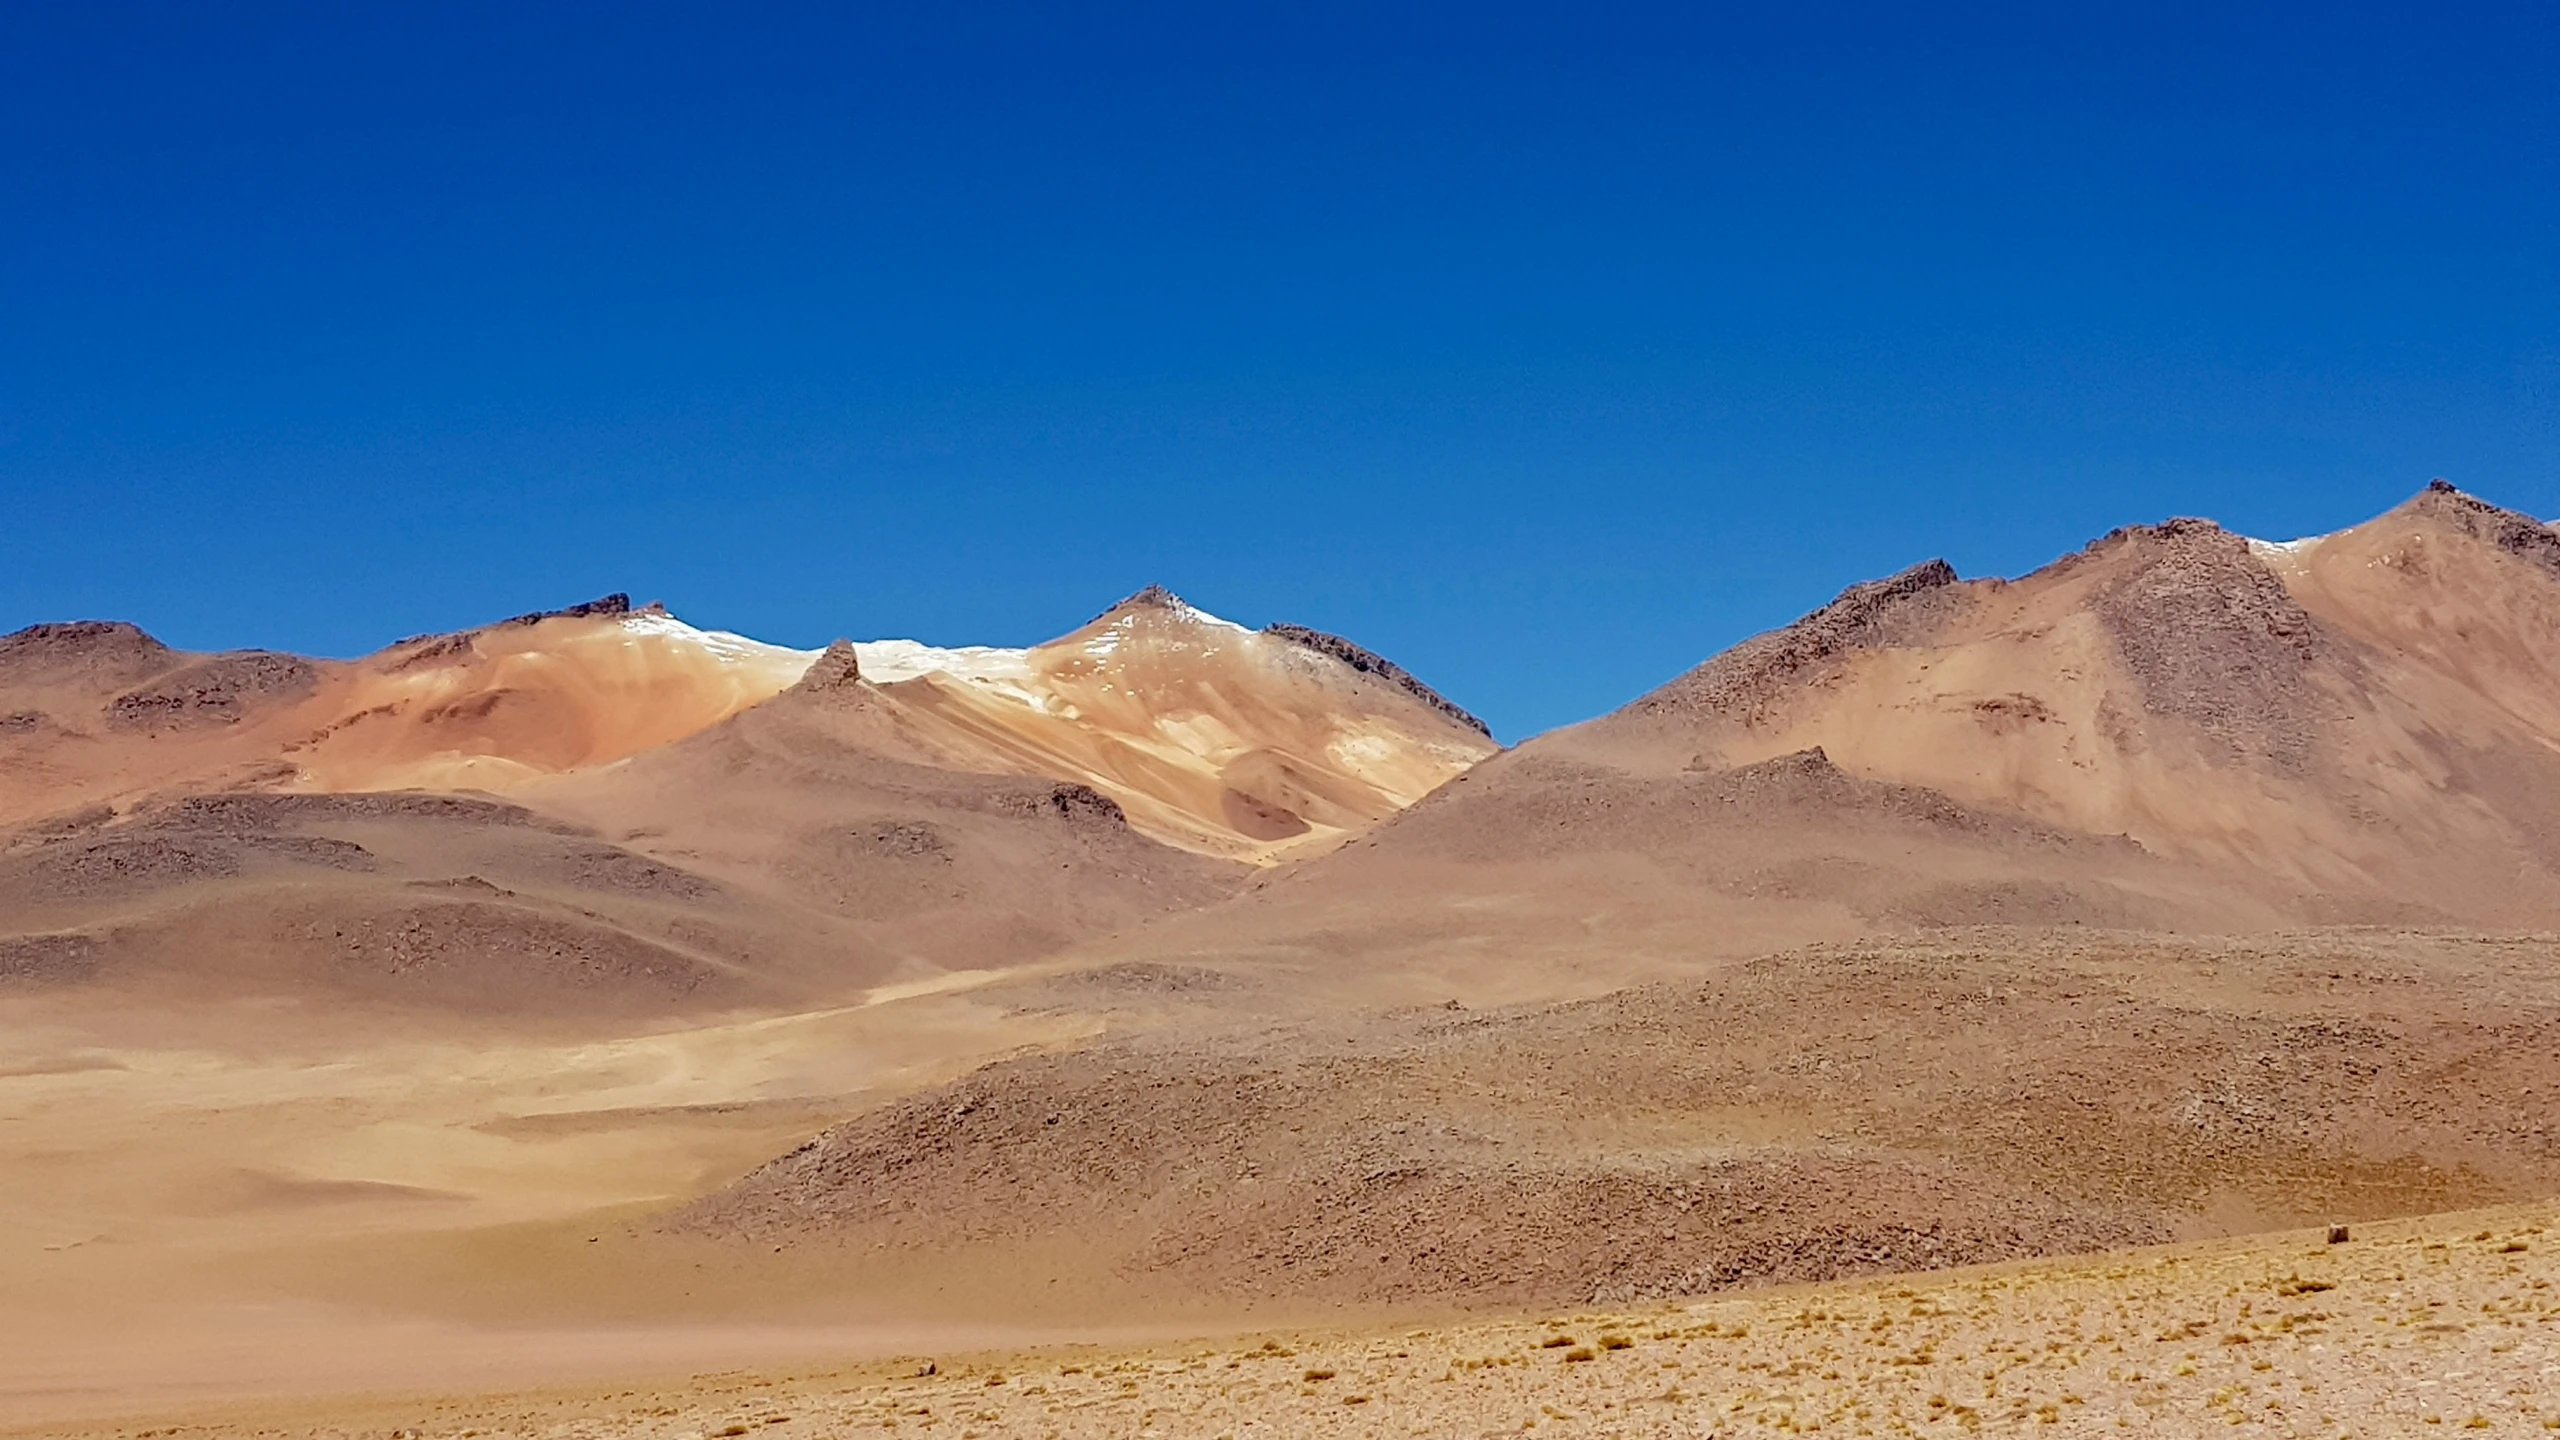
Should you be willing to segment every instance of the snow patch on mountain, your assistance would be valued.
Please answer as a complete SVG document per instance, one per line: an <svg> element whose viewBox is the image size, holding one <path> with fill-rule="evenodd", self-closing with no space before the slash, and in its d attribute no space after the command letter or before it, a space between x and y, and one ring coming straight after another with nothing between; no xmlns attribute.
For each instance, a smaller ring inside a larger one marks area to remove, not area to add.
<svg viewBox="0 0 2560 1440"><path fill-rule="evenodd" d="M798 662L803 668L814 661L821 652L799 650L764 642L730 632L704 630L690 625L663 611L650 610L631 613L620 618L620 626L627 635L652 637L690 645L723 662L733 664Z"/></svg>
<svg viewBox="0 0 2560 1440"><path fill-rule="evenodd" d="M987 683L1005 689L1018 689L1033 677L1026 649L983 646L935 647L910 639L895 638L854 643L862 677L875 683L891 683L937 674L964 681ZM768 643L733 633L700 629L661 611L631 613L619 622L626 635L659 639L684 644L723 662L737 664L797 664L805 668L822 653Z"/></svg>
<svg viewBox="0 0 2560 1440"><path fill-rule="evenodd" d="M964 680L1025 681L1032 675L1026 649L980 646L936 648L910 639L886 639L855 644L863 676L881 684L940 673Z"/></svg>
<svg viewBox="0 0 2560 1440"><path fill-rule="evenodd" d="M1210 613L1186 602L1177 600L1170 608L1182 618L1207 627L1226 630L1242 634L1254 633L1250 628Z"/></svg>
<svg viewBox="0 0 2560 1440"><path fill-rule="evenodd" d="M2315 535L2284 541L2269 541L2247 536L2246 542L2252 553L2263 559L2297 556L2331 537L2327 535Z"/></svg>

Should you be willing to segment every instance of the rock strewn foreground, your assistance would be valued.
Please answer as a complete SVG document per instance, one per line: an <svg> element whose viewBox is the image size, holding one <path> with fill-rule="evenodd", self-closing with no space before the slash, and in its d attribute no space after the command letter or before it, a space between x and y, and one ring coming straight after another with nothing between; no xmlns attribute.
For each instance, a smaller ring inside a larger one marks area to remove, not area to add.
<svg viewBox="0 0 2560 1440"><path fill-rule="evenodd" d="M2548 1204L2368 1226L2338 1246L2314 1232L1935 1275L1783 1289L1692 1304L1378 1333L1274 1334L1116 1354L1061 1351L905 1360L831 1374L706 1376L659 1390L438 1400L397 1408L249 1415L185 1430L188 1435L514 1437L536 1440L884 1435L955 1437L1555 1436L1696 1437L1783 1433L1914 1434L2402 1436L2446 1433L2544 1434L2560 1425L2560 1205Z"/></svg>

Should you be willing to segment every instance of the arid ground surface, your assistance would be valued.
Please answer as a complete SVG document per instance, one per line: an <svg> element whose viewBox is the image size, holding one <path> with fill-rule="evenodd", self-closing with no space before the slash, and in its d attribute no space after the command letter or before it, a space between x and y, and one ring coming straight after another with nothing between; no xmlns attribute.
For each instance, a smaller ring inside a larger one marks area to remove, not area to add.
<svg viewBox="0 0 2560 1440"><path fill-rule="evenodd" d="M2519 1435L2560 1429L2560 1209L2543 1204L2359 1226L2343 1244L2317 1231L1531 1317L1372 1328L1281 1328L1174 1341L1003 1349L922 1333L904 1354L841 1365L819 1350L780 1363L688 1373L680 1360L634 1364L609 1386L519 1392L451 1390L382 1397L192 1408L175 1424L142 1414L11 1432L108 1437L520 1437L524 1440L885 1434L997 1437L1493 1436L1931 1435L1935 1434L2405 1436L2456 1430Z"/></svg>
<svg viewBox="0 0 2560 1440"><path fill-rule="evenodd" d="M1259 1327L1457 1324L1445 1347L1483 1349L1470 1317L1701 1305L1709 1297L1865 1277L2234 1236L2344 1218L2370 1240L2384 1218L2531 1200L2559 1189L2560 974L2547 938L2366 932L2232 939L1977 931L1809 948L1573 1001L1359 1010L1273 977L1143 966L985 976L800 1015L689 1022L614 1039L333 1009L324 1028L280 1004L158 1013L83 989L11 1006L0 1098L0 1288L0 1407L20 1424L76 1425L142 1410L200 1416L255 1397L458 1391L1066 1342L1124 1346ZM1626 1370L1608 1351L1589 1368L1475 1375L1468 1392L1520 1396ZM2161 1304L2228 1299L2173 1287Z"/></svg>

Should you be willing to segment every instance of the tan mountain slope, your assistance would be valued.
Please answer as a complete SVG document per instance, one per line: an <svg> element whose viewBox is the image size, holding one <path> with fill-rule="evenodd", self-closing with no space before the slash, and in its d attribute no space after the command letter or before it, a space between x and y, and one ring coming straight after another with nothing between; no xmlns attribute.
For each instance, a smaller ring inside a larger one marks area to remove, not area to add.
<svg viewBox="0 0 2560 1440"><path fill-rule="evenodd" d="M330 702L331 716L284 752L293 769L287 788L310 791L414 789L507 791L544 777L605 764L681 739L783 691L807 669L808 654L685 625L655 606L634 610L624 595L462 633L403 642L351 666Z"/></svg>
<svg viewBox="0 0 2560 1440"><path fill-rule="evenodd" d="M2224 932L2339 922L2560 925L2560 574L2550 529L2443 488L2373 522L2314 543L2268 547L2196 520L2121 530L2023 579L1964 581L1938 561L1853 589L1797 623L1743 643L1611 715L1541 737L1486 762L1343 851L1276 878L1213 915L1156 926L1134 949L1147 958L1290 965L1390 996L1580 994L1698 963L1817 939L1944 924L2078 924Z"/></svg>
<svg viewBox="0 0 2560 1440"><path fill-rule="evenodd" d="M539 776L604 763L682 737L781 691L807 667L801 653L700 632L619 596L455 634L407 640L361 660L341 663L256 650L197 656L171 650L128 624L91 622L31 627L0 639L0 702L11 714L0 726L0 825L99 803L122 805L155 794L232 788L340 792L416 789L502 791Z"/></svg>
<svg viewBox="0 0 2560 1440"><path fill-rule="evenodd" d="M1152 587L1056 640L1027 650L938 652L885 645L853 645L858 680L875 693L863 743L888 756L939 767L1055 776L1088 783L1122 803L1136 828L1187 849L1259 860L1320 850L1411 803L1497 748L1477 721L1395 667L1344 640L1288 625L1255 632L1208 615Z"/></svg>
<svg viewBox="0 0 2560 1440"><path fill-rule="evenodd" d="M788 909L810 911L863 938L867 951L899 958L909 982L946 970L1001 968L1041 958L1076 940L1105 935L1163 911L1195 907L1232 893L1247 872L1240 864L1179 850L1133 830L1117 801L1088 785L919 764L918 717L897 693L921 682L881 688L825 667L791 690L698 734L623 762L520 789L519 799L670 863L699 871Z"/></svg>
<svg viewBox="0 0 2560 1440"><path fill-rule="evenodd" d="M2193 521L2123 532L2019 582L1961 582L1939 565L1864 587L1616 714L1460 770L1491 744L1408 676L1326 636L1240 630L1149 592L1044 647L945 651L892 641L779 655L644 611L562 615L347 664L173 655L115 626L21 634L0 647L5 783L125 784L101 756L171 758L141 789L0 833L0 1020L10 1052L0 1185L0 1275L47 1344L160 1360L136 1333L294 1353L294 1337L347 1321L350 1352L442 1326L571 1325L609 1356L641 1325L681 1326L694 1356L756 1327L854 1322L903 1346L920 1321L1126 1325L1256 1303L1275 1313L1647 1296L2453 1206L2552 1191L2560 1000L2550 938L2285 927L2334 918L2533 918L2537 859L2547 578L2529 522L2437 494L2347 537L2271 551ZM724 645L744 654L663 743L586 720ZM303 792L450 765L505 796ZM593 684L571 678L639 634L644 660Z"/></svg>
<svg viewBox="0 0 2560 1440"><path fill-rule="evenodd" d="M783 953L814 963L820 937L795 935L791 917L756 912L714 883L602 842L521 808L485 799L401 794L338 796L242 794L148 802L121 816L102 808L10 836L0 847L0 992L18 995L97 985L160 1005L246 992L474 1011L569 1012L595 1016L769 1002L810 987L784 983Z"/></svg>
<svg viewBox="0 0 2560 1440"><path fill-rule="evenodd" d="M2291 549L2253 544L2201 521L2131 528L2016 582L1960 582L1940 566L1856 591L1792 630L1746 644L1616 714L1556 737L1556 750L1634 769L1745 764L1816 744L1852 774L1929 787L1967 804L2024 815L2087 834L2127 834L2155 855L2204 864L2311 918L2432 915L2478 923L2545 923L2560 911L2560 859L2547 818L2560 794L2560 679L2548 658L2560 636L2560 568L2519 558L2462 517L2493 517L2518 534L2550 531L2442 489L2330 541Z"/></svg>

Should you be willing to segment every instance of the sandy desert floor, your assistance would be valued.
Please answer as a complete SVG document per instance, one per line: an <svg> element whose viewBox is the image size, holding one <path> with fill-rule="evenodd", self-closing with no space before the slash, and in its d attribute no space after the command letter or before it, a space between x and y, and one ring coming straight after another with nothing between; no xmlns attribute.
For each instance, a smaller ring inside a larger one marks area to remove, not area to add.
<svg viewBox="0 0 2560 1440"><path fill-rule="evenodd" d="M2536 1093L2549 1093L2538 986L2546 947L2376 935L2176 956L2089 939L2029 957L1959 937L1892 947L1903 999L1856 1011L1908 1052L1981 1009L1941 1001L2013 992L1981 966L2033 963L2059 1006L2127 979L2293 1026L2320 1021L2341 968L2432 974L2473 1009L2426 1022L2436 1066L2404 1065L2412 1097L2377 1110L2383 1138L2423 1136L2431 1106L2471 1118L2457 1153L2477 1185L2376 1194L2322 1187L2314 1170L2257 1167L2292 1200L2195 1220L2261 1238L1656 1303L1618 1300L1570 1264L1542 1289L1428 1287L1320 1226L1297 1257L1341 1281L1255 1284L1251 1247L1194 1276L1133 1265L1128 1240L1079 1222L883 1245L869 1231L763 1241L669 1224L674 1209L848 1113L950 1103L973 1061L1017 1054L1055 1070L1111 1031L1191 1033L1227 1006L1241 1036L1191 1035L1166 1055L1296 1054L1308 1095L1337 1088L1319 1030L1249 1019L1266 990L1209 986L1125 995L1106 972L959 981L799 1016L722 1018L608 1039L481 1026L449 1035L412 1017L258 1003L180 1012L97 991L21 998L0 1025L0 1432L734 1436L731 1427L834 1435L891 1421L910 1435L1617 1433L1703 1435L1818 1426L1832 1434L2008 1424L2180 1434L2236 1417L2289 1434L2411 1433L2422 1423L2540 1427L2560 1363L2560 1294L2549 1290L2560 1200L2421 1221L2371 1218L2541 1195ZM1778 1014L1828 1012L1801 997L1880 962L1864 951L1798 955L1761 991L1687 987L1501 1016L1432 1008L1335 1041L1374 1048L1361 1098L1411 1119L1446 1090L1520 1119L1496 1137L1515 1161L1568 1132L1642 1172L1661 1137L1610 1119L1652 1114L1637 1073L1544 1067L1546 1057L1653 1054L1642 1014L1712 1043L1695 1004L1839 1070L1766 1070L1728 1046L1717 1073L1777 1105L1794 1081L1911 1094L1856 1071L1857 1045L1796 1039ZM1454 1192L1414 1215L1400 1254L1495 1235L1493 1279L1517 1278L1593 1232L1624 1250L1695 1217L1599 1203L1625 1186L1548 1195ZM1953 1098L2000 1147L2060 1149L2082 1170L2109 1154L2060 1070L2037 1070L2079 1130L2000 1130L2001 1106ZM1415 1049L1414 1025L1493 1035L1534 1091L1614 1098L1553 1115L1496 1084L1457 1040ZM1103 1050L1137 1115L1187 1115L1125 1044ZM1707 1124L1732 1108L1705 1091L1675 1125L1682 1150L1767 1143ZM1123 1133L1057 1124L1079 1170L1128 1150ZM2354 1222L2355 1240L2333 1248L2286 1226L2326 1214ZM2414 978L2385 991L2400 1025L2436 1014ZM1360 1138L1369 1122L1292 1102L1309 1130ZM2213 1082L2211 1046L2151 1069ZM1219 1223L1242 1229L1296 1213L1243 1206ZM2326 1090L2296 1083L2287 1106L2327 1114ZM2239 1061L2287 1053L2244 1026ZM2387 1060L2396 1034L2374 1022L2356 1043ZM2034 1015L1998 1033L2082 1035ZM2476 1168L2504 1157L2526 1167L2499 1186ZM950 1214L965 1195L900 1183Z"/></svg>
<svg viewBox="0 0 2560 1440"><path fill-rule="evenodd" d="M435 1031L406 1016L311 1015L290 1004L209 1005L183 1014L109 994L19 1000L0 1014L0 1316L0 1424L249 1394L411 1386L429 1372L503 1385L590 1375L649 1357L875 1351L919 1318L893 1279L860 1286L878 1305L794 1301L849 1289L829 1276L635 1240L626 1218L664 1208L864 1103L966 1067L964 1056L1074 1038L1082 1021L1005 1015L972 1002L964 985L939 993L881 992L874 1003L786 1017L718 1021L614 1039ZM1012 1331L967 1329L981 1345Z"/></svg>
<svg viewBox="0 0 2560 1440"><path fill-rule="evenodd" d="M659 1375L581 1391L448 1394L260 1406L30 1432L150 1440L176 1436L451 1437L795 1437L879 1432L960 1437L1451 1435L1722 1436L1773 1433L1876 1435L1977 1433L2363 1436L2560 1431L2560 1205L2543 1204L2360 1226L2343 1245L2308 1231L2091 1257L1753 1292L1692 1302L1429 1327L1257 1332L1199 1341L910 1355L835 1368L804 1354L774 1368Z"/></svg>

